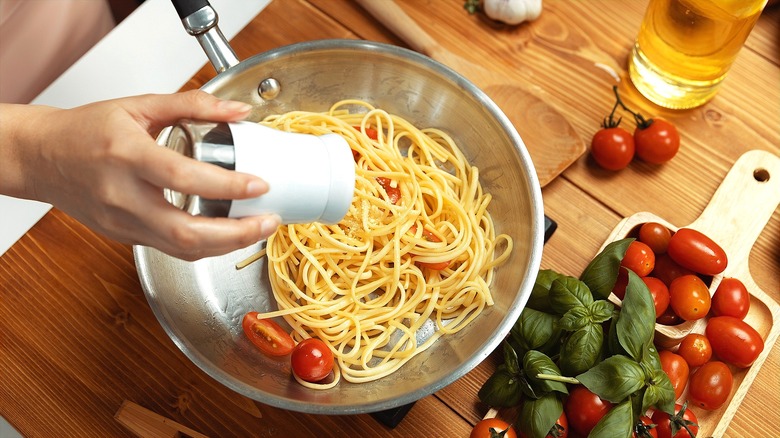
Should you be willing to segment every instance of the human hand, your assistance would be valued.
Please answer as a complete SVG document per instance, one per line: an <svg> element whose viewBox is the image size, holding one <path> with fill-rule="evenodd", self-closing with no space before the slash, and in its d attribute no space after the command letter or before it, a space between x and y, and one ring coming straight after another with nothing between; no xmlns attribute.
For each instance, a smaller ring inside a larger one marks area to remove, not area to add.
<svg viewBox="0 0 780 438"><path fill-rule="evenodd" d="M10 105L2 106L4 123L0 153L10 158L0 177L0 192L14 196L44 201L65 212L94 230L120 242L151 246L173 256L187 260L223 254L250 245L271 235L281 223L277 214L237 219L192 216L168 203L163 196L163 188L213 199L242 199L260 196L268 191L268 185L256 176L230 171L186 157L158 145L154 139L163 128L183 119L219 121L236 121L245 118L251 109L251 105L220 100L202 91L197 90L170 95L147 95L100 102L66 110L44 107Z"/></svg>

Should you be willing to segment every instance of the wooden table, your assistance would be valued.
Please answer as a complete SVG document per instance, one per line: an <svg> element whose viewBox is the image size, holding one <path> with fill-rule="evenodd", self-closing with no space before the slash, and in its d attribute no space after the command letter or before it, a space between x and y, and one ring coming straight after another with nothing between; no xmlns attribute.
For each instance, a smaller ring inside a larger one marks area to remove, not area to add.
<svg viewBox="0 0 780 438"><path fill-rule="evenodd" d="M0 259L0 413L26 437L132 436L113 416L126 399L209 436L321 436L465 436L488 409L477 401L476 392L495 367L497 358L490 359L450 386L417 402L399 426L390 430L369 415L327 417L289 412L251 401L219 384L193 365L167 337L148 306L136 274L131 248L100 237L63 213L54 209ZM613 78L602 66L615 69L623 80L620 87L627 103L645 113L673 120L682 134L682 148L674 160L659 168L636 162L620 173L601 172L585 155L543 190L546 214L558 222L559 229L545 247L542 266L577 276L621 218L639 211L652 211L674 224L688 224L698 216L734 161L746 150L759 149L780 153L780 7L766 10L715 100L700 108L681 112L659 109L641 98L626 81L626 59L647 1L545 1L541 18L532 24L513 27L497 26L463 11L461 0L398 0L404 10L447 47L467 59L513 75L545 92L565 114L587 143L613 104ZM360 38L404 45L354 3L335 0L274 0L232 43L240 59L281 45L321 38ZM770 436L780 422L780 346L775 346L732 422L727 436ZM780 301L780 211L776 211L750 254L751 273L761 288ZM199 87L215 73L206 65L184 88Z"/></svg>

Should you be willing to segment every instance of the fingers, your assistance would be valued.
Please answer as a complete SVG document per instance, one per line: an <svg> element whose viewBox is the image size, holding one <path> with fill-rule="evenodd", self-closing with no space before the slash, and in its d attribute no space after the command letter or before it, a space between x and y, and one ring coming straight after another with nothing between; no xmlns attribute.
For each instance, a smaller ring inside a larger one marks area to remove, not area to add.
<svg viewBox="0 0 780 438"><path fill-rule="evenodd" d="M169 95L148 95L128 103L134 107L129 110L139 115L145 120L150 130L155 133L165 127L173 124L182 119L217 121L222 121L226 122L242 120L248 116L252 109L251 104L235 101L223 100L201 90L193 90Z"/></svg>
<svg viewBox="0 0 780 438"><path fill-rule="evenodd" d="M154 186L168 188L181 193L198 195L210 199L246 199L260 196L268 192L268 184L260 178L253 175L227 170L211 164L205 163L183 156L176 152L159 146L154 147L137 155L136 159L140 161L136 166L142 178Z"/></svg>

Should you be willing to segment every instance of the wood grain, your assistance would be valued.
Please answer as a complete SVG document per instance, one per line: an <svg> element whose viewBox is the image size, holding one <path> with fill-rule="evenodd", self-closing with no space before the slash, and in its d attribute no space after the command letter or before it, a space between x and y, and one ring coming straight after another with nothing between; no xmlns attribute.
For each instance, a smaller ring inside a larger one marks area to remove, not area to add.
<svg viewBox="0 0 780 438"><path fill-rule="evenodd" d="M55 208L0 259L0 413L26 437L134 436L113 417L126 400L208 436L319 437L464 436L487 411L475 394L500 361L495 354L449 387L419 401L395 430L387 429L369 415L331 417L299 414L276 409L236 394L200 371L171 342L152 314L138 281L130 248L99 236ZM581 139L589 139L612 105L613 69L621 80L619 86L626 103L646 114L673 120L682 134L681 152L673 161L659 167L636 162L620 173L600 171L585 155L543 189L545 212L560 225L544 249L542 267L578 276L621 219L645 210L677 224L689 224L700 215L733 163L747 150L758 149L780 155L780 59L780 8L774 7L764 13L715 100L698 109L679 112L660 109L642 99L625 79L625 61L647 1L583 1L545 0L542 15L536 22L507 27L465 12L459 0L397 0L404 11L445 48L465 60L511 76L561 109ZM286 44L322 38L361 38L401 45L405 44L353 2L329 0L274 0L231 43L240 59ZM780 347L774 345L723 436L732 437L768 436L780 422L780 410L766 408L780 405L776 376L780 373ZM780 301L780 212L776 209L749 254L750 275L769 297ZM204 55L204 66L184 88L196 88L215 76Z"/></svg>

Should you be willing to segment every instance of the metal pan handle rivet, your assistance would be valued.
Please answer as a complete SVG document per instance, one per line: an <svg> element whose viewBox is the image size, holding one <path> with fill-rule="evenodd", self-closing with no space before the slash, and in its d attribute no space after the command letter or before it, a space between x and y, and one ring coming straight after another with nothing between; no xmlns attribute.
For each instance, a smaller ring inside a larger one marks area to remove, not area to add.
<svg viewBox="0 0 780 438"><path fill-rule="evenodd" d="M267 78L260 82L258 88L258 93L262 99L267 100L272 100L276 98L279 94L281 90L281 85L276 79L272 78Z"/></svg>

